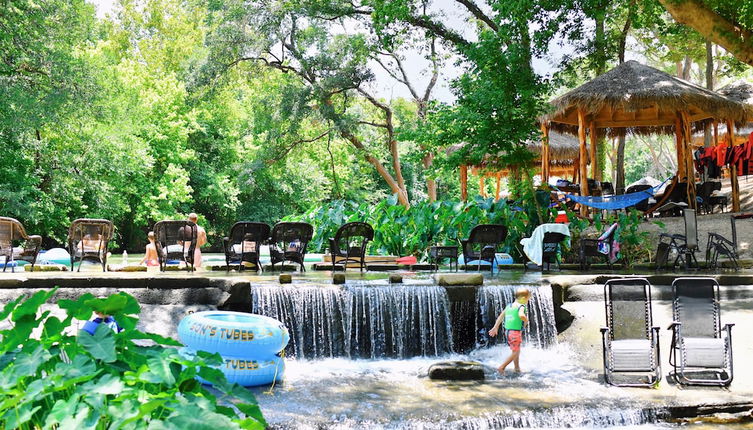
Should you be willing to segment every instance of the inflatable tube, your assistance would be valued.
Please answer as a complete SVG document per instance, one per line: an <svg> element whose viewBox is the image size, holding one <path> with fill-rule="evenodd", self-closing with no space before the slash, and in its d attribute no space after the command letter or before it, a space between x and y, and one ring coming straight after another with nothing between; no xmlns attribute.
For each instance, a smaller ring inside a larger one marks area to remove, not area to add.
<svg viewBox="0 0 753 430"><path fill-rule="evenodd" d="M289 339L289 332L282 323L272 318L260 315L228 311L206 311L190 314L181 321L178 328L178 336L182 343L189 348L236 357L255 358L266 358L275 354L282 350L287 346Z"/></svg>
<svg viewBox="0 0 753 430"><path fill-rule="evenodd" d="M223 358L223 364L216 367L223 372L229 383L237 383L243 386L253 386L268 385L276 381L281 381L284 373L284 361L280 356L272 355L264 359L256 358L252 359L234 356L226 356L221 354ZM180 348L179 353L185 358L192 359L195 355L195 351L189 348ZM197 379L204 384L210 383L197 375Z"/></svg>

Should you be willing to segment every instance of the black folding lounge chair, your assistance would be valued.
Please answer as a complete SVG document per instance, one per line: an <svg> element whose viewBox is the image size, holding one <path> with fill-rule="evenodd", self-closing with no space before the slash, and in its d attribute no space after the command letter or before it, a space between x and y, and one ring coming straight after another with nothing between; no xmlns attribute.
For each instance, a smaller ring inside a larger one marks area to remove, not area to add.
<svg viewBox="0 0 753 430"><path fill-rule="evenodd" d="M616 244L615 238L618 227L617 223L615 223L604 233L607 235L602 238L591 239L587 238L580 239L579 250L579 261L581 270L586 270L590 265L589 257L604 258L610 269L612 269L612 260L609 253L605 254L599 251L603 243L611 251Z"/></svg>
<svg viewBox="0 0 753 430"><path fill-rule="evenodd" d="M493 266L496 256L497 249L505 242L508 232L508 228L500 224L481 224L474 227L469 234L469 238L460 240L466 270L470 261L479 261L477 270L481 271L481 261L487 261Z"/></svg>
<svg viewBox="0 0 753 430"><path fill-rule="evenodd" d="M692 209L683 209L683 215L685 224L685 234L667 234L663 233L659 235L660 243L666 243L668 246L668 252L676 252L676 257L673 263L673 267L681 263L686 269L690 267L698 267L698 263L695 254L698 250L698 236L696 211ZM660 268L658 258L657 260L657 268Z"/></svg>
<svg viewBox="0 0 753 430"><path fill-rule="evenodd" d="M15 270L14 260L20 260L30 262L32 271L41 247L42 237L37 235L28 236L22 224L17 219L6 217L0 217L0 257L4 257L3 273L9 264L13 273ZM13 244L18 241L25 241L24 246L20 254L16 255L13 251Z"/></svg>
<svg viewBox="0 0 753 430"><path fill-rule="evenodd" d="M103 271L106 271L108 244L112 237L114 227L111 221L103 219L76 219L72 223L69 229L67 242L71 260L71 270L73 271L75 261L79 261L78 271L80 271L83 261L87 260L101 263Z"/></svg>
<svg viewBox="0 0 753 430"><path fill-rule="evenodd" d="M244 270L244 262L253 263L257 271L263 270L260 260L260 249L262 244L269 240L271 228L267 223L241 221L234 224L231 229L229 236L223 239L223 246L225 254L227 271L229 271L231 265L237 264L239 272Z"/></svg>
<svg viewBox="0 0 753 430"><path fill-rule="evenodd" d="M712 278L677 278L673 283L673 322L668 329L673 333L670 356L670 364L675 369L669 374L679 383L685 385L694 385L727 386L732 382L733 376L731 329L734 324L727 324L721 329L719 298L719 284Z"/></svg>
<svg viewBox="0 0 753 430"><path fill-rule="evenodd" d="M307 246L313 236L313 225L302 222L282 222L275 225L272 230L270 242L270 253L272 268L277 262L282 262L283 266L286 261L296 262L300 265L301 271L305 271L304 263Z"/></svg>
<svg viewBox="0 0 753 430"><path fill-rule="evenodd" d="M166 271L167 264L173 261L179 262L183 262L189 267L192 272L195 270L194 263L194 254L197 243L198 228L196 224L190 221L184 220L169 220L157 222L154 227L155 241L161 271Z"/></svg>
<svg viewBox="0 0 753 430"><path fill-rule="evenodd" d="M548 232L544 234L542 242L542 271L547 271L551 270L551 265L554 263L559 271L559 264L557 259L559 254L561 242L563 242L568 236L561 233L553 232Z"/></svg>
<svg viewBox="0 0 753 430"><path fill-rule="evenodd" d="M373 240L374 235L374 231L371 225L361 222L351 222L340 227L336 233L334 238L330 238L329 242L332 261L332 269L334 272L336 263L343 263L343 270L346 270L348 262L353 262L360 263L360 269L363 271L365 264L366 249L369 241Z"/></svg>
<svg viewBox="0 0 753 430"><path fill-rule="evenodd" d="M604 288L606 319L606 327L601 328L603 347L604 377L608 384L620 386L651 387L661 380L659 341L659 327L653 326L651 296L651 286L645 278L621 278L607 281ZM635 376L641 378L636 381Z"/></svg>
<svg viewBox="0 0 753 430"><path fill-rule="evenodd" d="M699 205L699 210L708 214L713 212L712 195L714 191L721 190L721 183L716 181L707 181L702 183L697 192L697 197Z"/></svg>

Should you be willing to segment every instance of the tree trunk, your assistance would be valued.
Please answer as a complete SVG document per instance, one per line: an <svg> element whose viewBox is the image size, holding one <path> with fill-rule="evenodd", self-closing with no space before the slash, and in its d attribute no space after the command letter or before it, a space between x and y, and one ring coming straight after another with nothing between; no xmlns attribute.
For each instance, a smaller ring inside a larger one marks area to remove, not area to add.
<svg viewBox="0 0 753 430"><path fill-rule="evenodd" d="M374 166L377 171L391 189L393 194L397 194L398 200L401 204L407 208L410 208L410 203L407 197L407 192L401 188L397 181L392 176L379 160L372 156L358 138L348 130L342 129L339 131L341 136L347 140L360 151L362 152L364 159Z"/></svg>
<svg viewBox="0 0 753 430"><path fill-rule="evenodd" d="M696 30L708 40L723 47L739 60L753 66L753 33L749 30L744 28L738 23L718 14L707 6L700 0L658 0L675 20Z"/></svg>

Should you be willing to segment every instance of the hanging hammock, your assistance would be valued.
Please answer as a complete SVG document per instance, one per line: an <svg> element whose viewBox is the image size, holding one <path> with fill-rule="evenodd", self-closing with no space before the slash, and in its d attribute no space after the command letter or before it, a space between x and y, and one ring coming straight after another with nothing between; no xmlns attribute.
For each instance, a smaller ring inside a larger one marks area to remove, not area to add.
<svg viewBox="0 0 753 430"><path fill-rule="evenodd" d="M582 196L564 193L566 197L579 204L599 209L610 210L624 209L635 205L654 196L657 191L671 178L669 178L661 184L650 189L627 194L610 196Z"/></svg>

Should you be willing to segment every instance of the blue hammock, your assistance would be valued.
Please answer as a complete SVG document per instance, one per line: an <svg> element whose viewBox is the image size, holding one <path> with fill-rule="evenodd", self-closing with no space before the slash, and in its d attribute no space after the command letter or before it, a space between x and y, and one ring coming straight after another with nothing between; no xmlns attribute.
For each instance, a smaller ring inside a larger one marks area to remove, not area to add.
<svg viewBox="0 0 753 430"><path fill-rule="evenodd" d="M581 196L570 194L565 194L566 197L579 204L599 209L610 210L624 209L635 205L655 195L656 191L660 189L671 177L659 185L650 189L628 194L609 196L604 197L598 196Z"/></svg>

